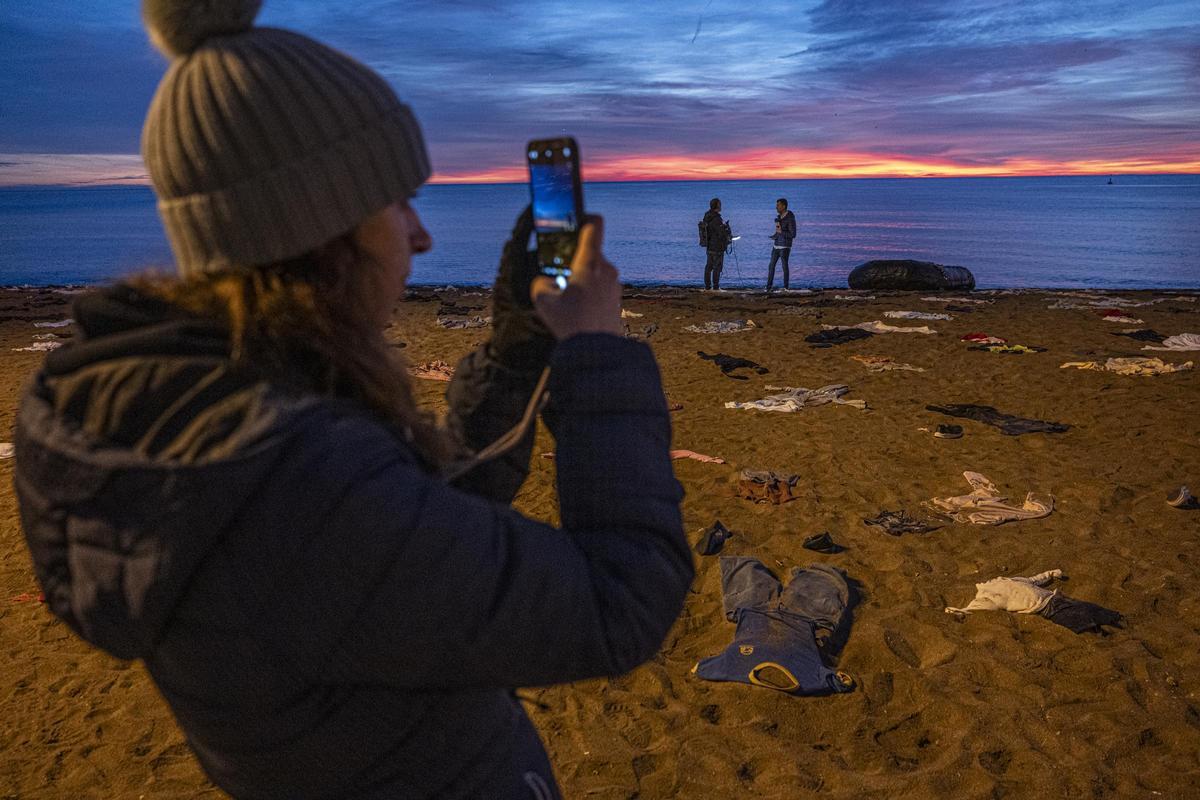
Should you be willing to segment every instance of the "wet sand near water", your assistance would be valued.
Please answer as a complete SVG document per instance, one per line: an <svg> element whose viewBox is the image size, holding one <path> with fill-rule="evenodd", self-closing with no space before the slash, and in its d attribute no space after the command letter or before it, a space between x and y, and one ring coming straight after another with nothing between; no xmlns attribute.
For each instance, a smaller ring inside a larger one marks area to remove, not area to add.
<svg viewBox="0 0 1200 800"><path fill-rule="evenodd" d="M1171 509L1165 495L1182 483L1200 491L1200 353L1142 351L1145 343L1111 334L1126 328L1151 328L1165 335L1200 331L1197 295L1139 291L1064 296L1047 291L970 294L993 302L954 312L918 293L857 293L840 290L770 296L663 288L626 291L629 331L658 326L650 337L672 403L673 447L724 458L727 463L673 462L687 494L683 509L689 541L717 518L736 532L720 555L756 556L783 578L792 567L824 562L845 570L858 594L849 636L835 663L857 681L855 692L829 697L793 697L759 687L703 682L689 672L698 659L721 652L735 630L722 616L718 557L696 557L698 575L681 617L654 660L625 677L521 691L568 798L839 798L1200 797L1200 512ZM141 665L117 661L82 644L40 604L11 489L12 460L0 458L0 798L164 798L225 796L205 780ZM942 611L974 597L974 584L1000 575L1028 575L1055 568L1065 571L1062 593L1122 612L1127 626L1107 637L1073 633L1040 617L986 611L959 619ZM967 493L966 470L982 473L1018 503L1029 490L1056 498L1050 517L992 527L946 522L934 532L893 537L861 522L885 508L933 519L923 500ZM33 326L68 318L70 295L50 290L0 290L0 442L9 442L18 393L45 353L13 350L73 329ZM488 335L486 329L444 330L434 323L439 302L414 300L401 305L390 332L413 364L440 359L453 363ZM789 414L724 408L725 401L762 399L770 386L818 387L844 383L870 410L829 404ZM1070 424L1066 433L1007 436L991 426L926 411L926 404L987 404L1009 414ZM532 516L555 521L554 460L535 457L554 448L543 429L518 506ZM743 467L798 474L795 502L759 506L734 494ZM1153 355L1173 364L1193 361L1198 369L1147 378L1059 368L1060 363ZM882 334L821 350L803 341L822 326L874 321L936 329L937 335ZM770 371L735 381L695 354L699 350L751 359ZM969 350L961 335L983 332L1047 351L1014 355ZM458 306L488 306L489 297L474 290L417 290ZM755 328L725 335L684 332L687 325L752 318ZM829 556L802 549L804 537L827 530L846 550ZM890 357L925 370L872 372L853 355ZM420 380L417 396L432 408L443 409L444 382ZM888 309L952 314L951 321L887 318ZM935 439L929 431L946 422L964 427L961 439ZM1117 307L1145 324L1107 323L1100 312ZM1047 308L1062 301L1099 303L1094 309Z"/></svg>

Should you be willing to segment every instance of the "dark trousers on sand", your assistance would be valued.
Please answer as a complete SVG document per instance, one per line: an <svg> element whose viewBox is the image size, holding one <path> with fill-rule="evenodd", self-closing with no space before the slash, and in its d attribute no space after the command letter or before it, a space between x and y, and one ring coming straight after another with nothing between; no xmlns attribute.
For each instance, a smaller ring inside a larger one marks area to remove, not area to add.
<svg viewBox="0 0 1200 800"><path fill-rule="evenodd" d="M723 268L724 251L710 251L707 251L707 259L705 268L704 279L705 289L719 289L720 276Z"/></svg>
<svg viewBox="0 0 1200 800"><path fill-rule="evenodd" d="M781 260L782 262L782 284L784 289L789 289L789 262L790 248L777 248L772 249L772 254L769 265L767 283L767 291L772 291L776 263Z"/></svg>

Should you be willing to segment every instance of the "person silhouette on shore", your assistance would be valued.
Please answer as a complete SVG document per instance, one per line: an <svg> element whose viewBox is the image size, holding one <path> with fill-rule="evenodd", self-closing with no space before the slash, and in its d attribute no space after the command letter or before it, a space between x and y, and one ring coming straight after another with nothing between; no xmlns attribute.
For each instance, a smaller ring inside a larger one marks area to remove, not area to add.
<svg viewBox="0 0 1200 800"><path fill-rule="evenodd" d="M709 209L700 224L702 237L707 254L704 276L704 289L719 289L720 277L722 271L725 251L733 237L728 223L721 218L721 202L719 198L712 198Z"/></svg>
<svg viewBox="0 0 1200 800"><path fill-rule="evenodd" d="M777 216L775 220L775 231L772 237L774 243L768 269L766 291L771 292L773 287L776 263L782 261L782 285L785 290L789 288L789 259L791 246L796 235L796 221L793 212L788 209L788 202L786 198L781 198L776 201Z"/></svg>

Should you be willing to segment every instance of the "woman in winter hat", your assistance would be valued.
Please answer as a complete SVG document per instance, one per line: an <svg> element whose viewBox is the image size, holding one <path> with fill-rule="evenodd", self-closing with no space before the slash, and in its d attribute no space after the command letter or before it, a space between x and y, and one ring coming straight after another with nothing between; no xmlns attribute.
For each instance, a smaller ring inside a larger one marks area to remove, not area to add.
<svg viewBox="0 0 1200 800"><path fill-rule="evenodd" d="M692 574L669 457L669 422L656 365L646 345L621 337L617 272L603 257L601 220L585 226L568 287L534 282L532 312L513 301L511 273L528 259L529 213L522 215L501 260L490 341L461 360L447 394L449 417L439 426L416 409L402 363L382 332L404 290L412 258L433 245L410 201L431 170L417 121L387 83L365 66L300 34L252 26L259 4L251 0L146 0L142 12L153 41L173 59L145 120L142 150L180 275L134 278L77 300L75 341L50 354L21 402L16 431L16 483L24 531L49 607L84 639L121 658L143 660L209 777L237 798L558 798L547 756L513 689L625 672L654 654L681 607ZM525 518L508 505L528 472L532 426L546 384L545 420L556 439L561 529ZM448 479L446 465L499 441L498 455Z"/></svg>

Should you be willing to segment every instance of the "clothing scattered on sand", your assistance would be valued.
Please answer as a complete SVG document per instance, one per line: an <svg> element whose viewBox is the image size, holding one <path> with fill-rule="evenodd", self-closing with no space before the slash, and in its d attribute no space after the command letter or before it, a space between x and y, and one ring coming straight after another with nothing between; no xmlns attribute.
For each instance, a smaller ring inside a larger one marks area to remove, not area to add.
<svg viewBox="0 0 1200 800"><path fill-rule="evenodd" d="M993 336L983 332L972 332L961 337L959 341L967 341L979 344L1004 344L1008 341L1001 337Z"/></svg>
<svg viewBox="0 0 1200 800"><path fill-rule="evenodd" d="M983 351L1005 354L1021 354L1045 352L1046 348L1016 344L980 344L969 347L968 350Z"/></svg>
<svg viewBox="0 0 1200 800"><path fill-rule="evenodd" d="M483 306L459 306L449 302L443 302L439 307L436 313L437 317L448 316L471 316L474 312L482 310Z"/></svg>
<svg viewBox="0 0 1200 800"><path fill-rule="evenodd" d="M738 409L749 409L790 413L799 411L804 408L832 404L847 405L863 410L867 409L865 401L841 399L851 390L847 385L834 384L815 389L810 389L799 387L785 387L767 386L767 390L774 390L780 392L761 399L743 402L731 401L725 403L725 408Z"/></svg>
<svg viewBox="0 0 1200 800"><path fill-rule="evenodd" d="M1045 588L1051 581L1062 576L1062 570L1054 569L1028 577L998 577L985 582L976 584L976 595L966 607L948 607L944 609L946 613L970 613L978 611L1005 611L1024 614L1037 613L1044 609L1055 591Z"/></svg>
<svg viewBox="0 0 1200 800"><path fill-rule="evenodd" d="M695 552L703 556L710 556L719 553L728 539L735 533L727 528L717 519L711 526L702 530L701 534L694 547Z"/></svg>
<svg viewBox="0 0 1200 800"><path fill-rule="evenodd" d="M671 460L689 459L707 463L725 464L726 462L723 458L710 456L694 452L690 450L682 449L669 451Z"/></svg>
<svg viewBox="0 0 1200 800"><path fill-rule="evenodd" d="M889 357L875 356L853 355L850 358L864 364L871 372L896 371L908 371L925 372L924 368L915 366L905 363L896 361Z"/></svg>
<svg viewBox="0 0 1200 800"><path fill-rule="evenodd" d="M22 352L44 352L54 350L62 346L62 341L55 340L53 341L34 341L30 346L12 348L13 351Z"/></svg>
<svg viewBox="0 0 1200 800"><path fill-rule="evenodd" d="M1027 494L1023 504L1019 507L1009 504L1007 496L1001 495L988 478L979 473L968 471L962 474L972 488L972 492L966 495L931 499L930 505L958 522L982 525L998 525L1008 522L1042 518L1050 515L1054 507L1054 499L1050 496L1039 496L1032 492Z"/></svg>
<svg viewBox="0 0 1200 800"><path fill-rule="evenodd" d="M871 300L877 299L874 295L869 296L863 295L848 295L834 294L834 300L850 301Z"/></svg>
<svg viewBox="0 0 1200 800"><path fill-rule="evenodd" d="M1146 346L1141 349L1145 350L1176 351L1200 351L1200 334L1190 333L1185 333L1168 337L1161 341L1162 346Z"/></svg>
<svg viewBox="0 0 1200 800"><path fill-rule="evenodd" d="M855 682L847 675L826 667L816 642L816 629L836 630L843 622L849 602L849 588L843 573L835 568L820 564L794 569L786 587L757 559L746 557L721 557L723 606L726 618L737 625L733 641L721 654L701 660L692 670L700 679L724 682L738 682L761 686L796 695L818 695L852 691Z"/></svg>
<svg viewBox="0 0 1200 800"><path fill-rule="evenodd" d="M1041 613L1043 617L1076 633L1095 632L1106 636L1105 626L1123 627L1123 618L1120 613L1092 603L1068 597L1061 594L1054 594Z"/></svg>
<svg viewBox="0 0 1200 800"><path fill-rule="evenodd" d="M1121 375L1138 376L1153 376L1191 370L1194 363L1190 361L1179 364L1169 364L1158 358L1136 357L1125 357L1123 358L1110 358L1103 362L1092 361L1084 362L1069 362L1062 364L1059 368L1074 368L1088 370L1113 372Z"/></svg>
<svg viewBox="0 0 1200 800"><path fill-rule="evenodd" d="M846 329L822 330L805 337L805 341L809 343L815 348L826 348L873 336L871 332L855 328Z"/></svg>
<svg viewBox="0 0 1200 800"><path fill-rule="evenodd" d="M35 334L32 338L36 341L50 341L62 338L71 338L66 334L60 334L49 332L50 333Z"/></svg>
<svg viewBox="0 0 1200 800"><path fill-rule="evenodd" d="M9 459L13 457L14 453L14 445L11 443L0 443L0 459Z"/></svg>
<svg viewBox="0 0 1200 800"><path fill-rule="evenodd" d="M440 327L448 329L470 329L488 327L491 323L491 316L472 316L463 318L438 317L436 321Z"/></svg>
<svg viewBox="0 0 1200 800"><path fill-rule="evenodd" d="M1130 317L1123 315L1109 315L1107 314L1102 317L1104 321L1117 323L1130 324L1143 324L1145 320Z"/></svg>
<svg viewBox="0 0 1200 800"><path fill-rule="evenodd" d="M748 376L732 374L735 371L741 369L749 369L760 375L767 374L769 370L757 363L750 360L722 353L708 354L703 351L697 351L697 355L702 359L712 361L717 364L723 374L731 378L739 380L748 380Z"/></svg>
<svg viewBox="0 0 1200 800"><path fill-rule="evenodd" d="M904 510L891 511L885 510L880 512L873 518L863 518L864 524L881 528L886 533L893 536L899 536L906 533L925 533L939 529L942 526L931 524L911 516Z"/></svg>
<svg viewBox="0 0 1200 800"><path fill-rule="evenodd" d="M938 424L933 434L934 438L947 439L957 439L962 437L963 433L963 429L961 425L945 424Z"/></svg>
<svg viewBox="0 0 1200 800"><path fill-rule="evenodd" d="M828 531L806 537L802 544L805 549L826 554L834 554L842 552L845 548L835 542Z"/></svg>
<svg viewBox="0 0 1200 800"><path fill-rule="evenodd" d="M757 503L768 503L779 505L797 499L791 491L799 479L799 475L791 474L784 475L773 471L743 469L739 476L738 497L753 500Z"/></svg>
<svg viewBox="0 0 1200 800"><path fill-rule="evenodd" d="M1158 343L1162 343L1167 337L1151 329L1127 329L1122 331L1114 333L1111 335L1127 337L1138 341Z"/></svg>
<svg viewBox="0 0 1200 800"><path fill-rule="evenodd" d="M634 312L627 309L622 309L621 314L621 319L636 318L640 318L645 315L642 313Z"/></svg>
<svg viewBox="0 0 1200 800"><path fill-rule="evenodd" d="M890 318L907 319L934 320L952 320L953 318L951 314L922 312L916 311L886 311L883 315Z"/></svg>
<svg viewBox="0 0 1200 800"><path fill-rule="evenodd" d="M1183 485L1168 494L1167 500L1167 504L1175 508L1191 510L1192 509L1200 508L1200 501L1192 494L1187 486ZM0 458L5 457L0 452Z"/></svg>
<svg viewBox="0 0 1200 800"><path fill-rule="evenodd" d="M1102 297L1088 300L1075 300L1061 299L1057 300L1048 307L1049 310L1088 310L1095 311L1106 306L1110 305L1115 302L1119 302L1123 305L1135 305L1120 298L1106 298Z"/></svg>
<svg viewBox="0 0 1200 800"><path fill-rule="evenodd" d="M450 381L454 373L454 367L443 360L435 360L422 363L409 369L409 374L415 377L423 379L443 381Z"/></svg>
<svg viewBox="0 0 1200 800"><path fill-rule="evenodd" d="M1124 621L1119 613L1095 604L1068 597L1048 588L1049 583L1063 574L1058 568L1029 577L999 577L976 585L976 595L968 605L962 608L946 607L945 613L963 614L979 611L1004 611L1023 614L1037 614L1076 633L1093 632L1105 634L1105 626L1120 627Z"/></svg>
<svg viewBox="0 0 1200 800"><path fill-rule="evenodd" d="M995 301L988 299L980 299L960 297L940 297L931 296L919 298L923 301L947 303L962 303L979 305L986 304L991 304Z"/></svg>
<svg viewBox="0 0 1200 800"><path fill-rule="evenodd" d="M1016 436L1033 433L1065 433L1072 427L1066 424L1035 419L1024 418L1000 412L993 407L973 404L948 404L943 406L927 405L926 410L954 417L970 419L999 428L1004 435Z"/></svg>
<svg viewBox="0 0 1200 800"><path fill-rule="evenodd" d="M689 332L707 334L717 334L739 332L754 329L758 327L752 320L737 320L733 321L714 321L706 322L701 325L693 325L685 326L683 330Z"/></svg>
<svg viewBox="0 0 1200 800"><path fill-rule="evenodd" d="M74 323L73 319L69 318L63 320L52 322L35 322L33 327L44 328L59 328L68 326Z"/></svg>
<svg viewBox="0 0 1200 800"><path fill-rule="evenodd" d="M792 306L786 306L776 309L775 313L779 314L812 317L820 318L825 313L821 309L808 306L796 305Z"/></svg>
<svg viewBox="0 0 1200 800"><path fill-rule="evenodd" d="M878 320L860 323L853 326L842 326L822 325L826 330L840 330L859 329L874 333L914 333L930 335L938 333L926 326L893 326Z"/></svg>
<svg viewBox="0 0 1200 800"><path fill-rule="evenodd" d="M636 333L630 331L628 324L624 324L625 334L628 338L636 340L644 340L649 339L652 335L658 331L658 327L657 323L651 323L642 327L641 331Z"/></svg>

